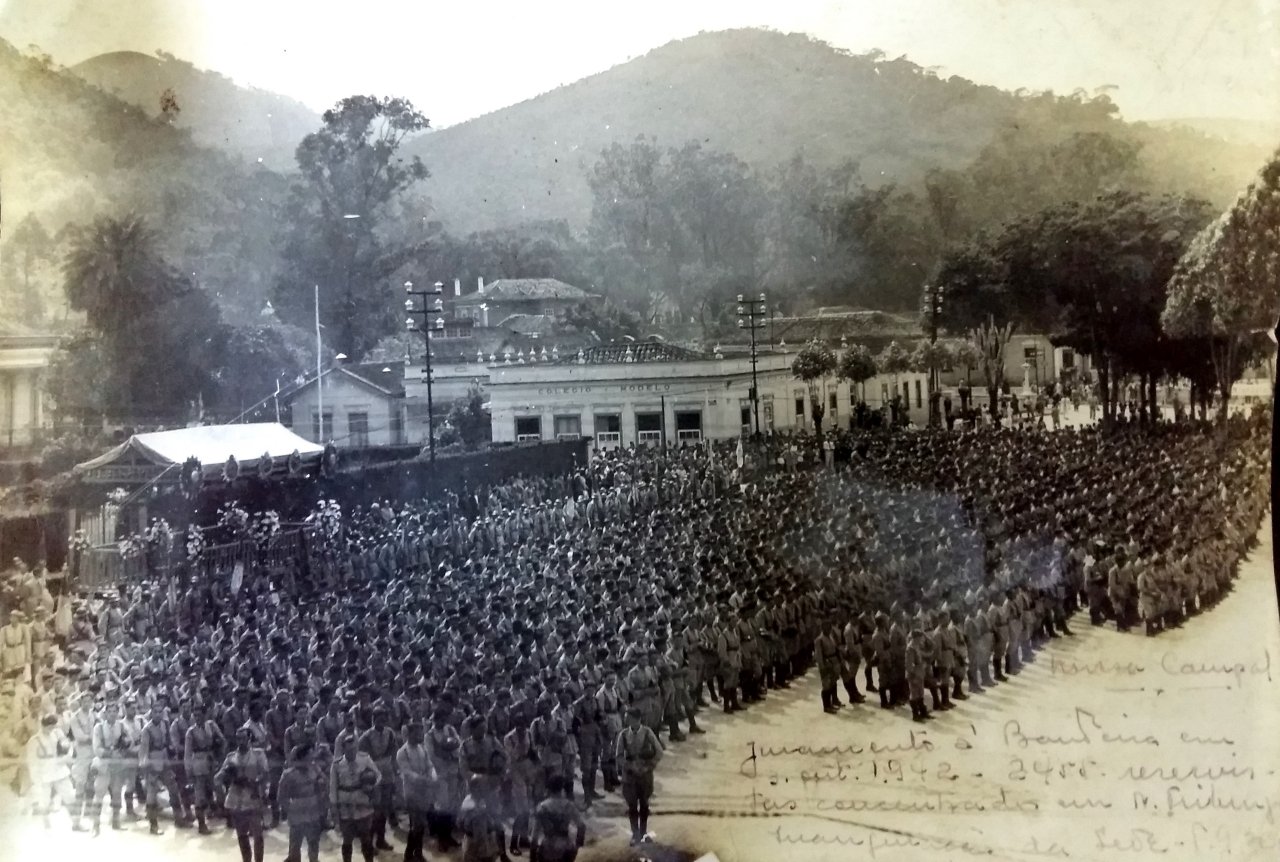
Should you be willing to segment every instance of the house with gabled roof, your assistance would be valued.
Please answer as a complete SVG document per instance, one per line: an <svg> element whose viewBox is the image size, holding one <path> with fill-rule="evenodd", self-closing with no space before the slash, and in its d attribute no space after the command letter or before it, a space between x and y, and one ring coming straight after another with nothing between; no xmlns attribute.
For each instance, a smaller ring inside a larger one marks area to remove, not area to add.
<svg viewBox="0 0 1280 862"><path fill-rule="evenodd" d="M339 448L360 448L372 446L401 445L407 442L405 431L405 363L394 362L334 363L317 377L313 376L278 395L282 420L298 435L313 442L323 444L333 441Z"/></svg>

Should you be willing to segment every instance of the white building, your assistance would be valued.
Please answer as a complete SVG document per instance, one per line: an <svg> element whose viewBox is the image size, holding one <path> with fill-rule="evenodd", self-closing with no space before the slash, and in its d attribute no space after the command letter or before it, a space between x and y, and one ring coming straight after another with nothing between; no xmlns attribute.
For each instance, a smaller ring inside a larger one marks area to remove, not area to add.
<svg viewBox="0 0 1280 862"><path fill-rule="evenodd" d="M35 446L41 442L41 436L46 424L46 409L42 383L42 379L58 341L57 336L16 332L0 331L0 451Z"/></svg>
<svg viewBox="0 0 1280 862"><path fill-rule="evenodd" d="M750 401L752 373L750 357L718 358L658 342L596 346L552 362L505 362L490 366L487 387L491 407L492 435L495 443L587 436L604 448L635 443L653 445L735 437L755 430ZM812 430L809 388L790 373L795 353L773 352L760 354L756 369L760 388L760 431ZM925 374L908 373L872 378L858 392L872 410L883 406L897 393L904 395L912 422L924 424L928 412ZM851 397L850 386L832 378L819 384L818 395L827 405L824 427L847 427L857 399Z"/></svg>

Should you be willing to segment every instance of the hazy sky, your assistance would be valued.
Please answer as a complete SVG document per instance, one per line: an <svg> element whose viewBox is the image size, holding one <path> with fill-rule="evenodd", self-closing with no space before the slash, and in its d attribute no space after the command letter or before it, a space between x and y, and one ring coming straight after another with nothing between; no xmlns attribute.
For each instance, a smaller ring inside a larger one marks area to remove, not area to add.
<svg viewBox="0 0 1280 862"><path fill-rule="evenodd" d="M1280 0L767 0L649 0L627 3L614 0L452 0L47 0L0 0L0 36L23 48L34 42L67 66L105 51L162 49L241 82L288 94L319 110L354 92L406 95L439 127L486 113L615 65L671 40L704 31L750 26L806 32L853 52L880 48L891 56L905 54L918 64L1006 88L1053 89L1059 92L1110 85L1124 115L1133 119L1212 116L1280 120Z"/></svg>

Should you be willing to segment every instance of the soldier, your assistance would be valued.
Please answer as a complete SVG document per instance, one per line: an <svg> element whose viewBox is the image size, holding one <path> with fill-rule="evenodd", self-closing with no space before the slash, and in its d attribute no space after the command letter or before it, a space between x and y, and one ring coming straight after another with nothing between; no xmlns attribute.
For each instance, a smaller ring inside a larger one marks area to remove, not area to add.
<svg viewBox="0 0 1280 862"><path fill-rule="evenodd" d="M871 664L875 666L877 673L878 688L874 689L878 691L882 709L891 709L894 704L892 687L890 681L892 677L892 659L890 651L890 641L889 618L882 612L877 612L875 619L875 629L869 639L873 653Z"/></svg>
<svg viewBox="0 0 1280 862"><path fill-rule="evenodd" d="M947 615L946 622L948 638L950 642L953 660L951 676L953 681L953 689L950 697L956 700L965 700L969 697L962 689L962 684L965 679L969 653L969 648L965 631L963 625L963 614L959 608L952 608Z"/></svg>
<svg viewBox="0 0 1280 862"><path fill-rule="evenodd" d="M55 804L65 807L74 824L78 824L80 814L76 801L76 795L71 779L71 742L58 730L58 718L53 715L45 715L41 721L41 731L28 740L26 747L26 759L34 795L33 812L40 815L46 828L50 827L50 814Z"/></svg>
<svg viewBox="0 0 1280 862"><path fill-rule="evenodd" d="M76 795L72 825L73 831L82 831L86 829L81 820L84 810L94 792L93 783L90 774L92 764L94 760L94 729L98 720L93 709L93 696L85 691L78 698L78 708L69 720L68 731L72 743L71 779Z"/></svg>
<svg viewBox="0 0 1280 862"><path fill-rule="evenodd" d="M829 714L835 714L841 705L838 700L837 689L841 668L839 640L834 623L830 623L816 638L815 648L821 684L821 695L823 710Z"/></svg>
<svg viewBox="0 0 1280 862"><path fill-rule="evenodd" d="M851 616L841 632L841 678L850 704L862 704L866 698L859 692L857 684L859 668L863 657L863 639L860 619Z"/></svg>
<svg viewBox="0 0 1280 862"><path fill-rule="evenodd" d="M216 777L217 784L227 789L224 805L233 824L243 862L262 862L264 853L263 826L270 775L266 753L260 748L252 746L252 736L248 728L241 728L236 735L236 748L228 754Z"/></svg>
<svg viewBox="0 0 1280 862"><path fill-rule="evenodd" d="M90 769L91 794L88 800L89 813L95 837L100 831L101 800L107 796L110 800L112 829L123 829L121 822L121 797L125 790L126 781L136 772L137 757L136 742L130 735L130 727L121 718L118 705L112 700L104 708L102 718L94 725L93 740L93 759Z"/></svg>
<svg viewBox="0 0 1280 862"><path fill-rule="evenodd" d="M912 630L905 649L905 670L908 686L908 695L913 721L922 722L930 717L924 702L924 689L930 675L930 649L923 631L916 627Z"/></svg>
<svg viewBox="0 0 1280 862"><path fill-rule="evenodd" d="M662 747L653 731L643 725L641 713L634 708L628 711L628 725L620 732L615 742L616 756L622 771L622 793L627 806L632 835L631 842L632 846L638 845L646 837L649 812L649 803L653 790L653 773L662 755Z"/></svg>
<svg viewBox="0 0 1280 862"><path fill-rule="evenodd" d="M440 704L434 711L432 724L427 735L428 751L437 779L433 796L434 811L428 819L428 825L443 853L456 846L453 836L454 826L457 810L462 798L463 778L459 756L462 742L455 728L449 723L451 710L447 705Z"/></svg>
<svg viewBox="0 0 1280 862"><path fill-rule="evenodd" d="M573 726L581 767L581 776L584 800L588 806L597 799L604 798L595 792L596 774L599 769L604 717L603 711L597 701L594 691L584 685L583 691L573 704Z"/></svg>
<svg viewBox="0 0 1280 862"><path fill-rule="evenodd" d="M146 810L151 835L163 834L159 824L159 792L162 787L167 790L177 827L184 828L190 825L190 819L175 781L170 764L169 729L162 705L158 702L152 705L149 717L142 730L139 750L140 762L146 793Z"/></svg>
<svg viewBox="0 0 1280 862"><path fill-rule="evenodd" d="M623 711L626 705L626 696L618 688L618 677L616 667L606 670L604 683L595 694L595 700L599 710L601 738L600 765L605 793L612 792L618 785L617 764L613 742L623 727Z"/></svg>
<svg viewBox="0 0 1280 862"><path fill-rule="evenodd" d="M1009 629L1007 616L1003 608L993 597L990 601L986 612L987 626L991 631L993 676L995 681L1002 682L1007 681L1008 677L1002 672L1005 657L1007 653L1009 640ZM994 684L984 680L984 685Z"/></svg>
<svg viewBox="0 0 1280 862"><path fill-rule="evenodd" d="M936 615L934 627L925 636L931 652L931 670L930 691L934 711L943 711L952 709L954 705L950 701L949 691L954 664L954 654L955 642L947 626L948 613L945 604L944 609Z"/></svg>
<svg viewBox="0 0 1280 862"><path fill-rule="evenodd" d="M510 813L513 819L510 851L515 855L529 847L530 829L530 817L533 807L533 794L538 781L538 766L533 741L525 724L516 724L503 740L506 757L509 786Z"/></svg>
<svg viewBox="0 0 1280 862"><path fill-rule="evenodd" d="M372 806L371 834L375 849L381 851L390 851L394 848L386 841L386 829L388 820L394 813L393 805L395 789L395 757L399 746L395 731L387 726L388 710L380 705L372 708L372 726L361 735L358 742L358 749L370 757L378 771L379 780L372 792L370 801Z"/></svg>
<svg viewBox="0 0 1280 862"><path fill-rule="evenodd" d="M1023 624L1021 608L1015 598L1015 591L1011 589L1005 593L1002 610L1006 623L1005 628L1007 632L1005 674L1018 674L1021 669L1021 651L1023 631Z"/></svg>
<svg viewBox="0 0 1280 862"><path fill-rule="evenodd" d="M193 706L192 722L185 735L183 746L184 769L192 784L193 798L199 834L204 835L212 834L207 825L207 815L217 800L214 777L214 765L227 743L216 722L210 719L203 702L196 702Z"/></svg>
<svg viewBox="0 0 1280 862"><path fill-rule="evenodd" d="M739 675L742 667L741 646L737 629L733 623L727 607L722 607L717 619L718 626L717 637L717 660L720 671L720 686L724 713L730 713L741 709L738 700Z"/></svg>
<svg viewBox="0 0 1280 862"><path fill-rule="evenodd" d="M1157 577L1154 567L1149 565L1143 568L1138 576L1136 586L1138 593L1139 614L1144 623L1146 637L1154 636L1157 632L1158 628L1162 628L1161 614L1159 609L1160 599Z"/></svg>
<svg viewBox="0 0 1280 862"><path fill-rule="evenodd" d="M463 859L467 862L495 862L508 860L505 837L499 810L499 802L496 791L497 785L495 778L488 774L477 774L469 777L468 784L469 790L460 807L458 821L464 836Z"/></svg>
<svg viewBox="0 0 1280 862"><path fill-rule="evenodd" d="M425 862L423 847L435 776L425 744L425 731L421 722L415 720L408 723L405 729L406 740L396 754L396 771L401 783L401 794L409 819L404 856L405 862Z"/></svg>
<svg viewBox="0 0 1280 862"><path fill-rule="evenodd" d="M304 741L290 751L290 764L282 772L277 789L277 800L283 817L289 827L289 847L286 862L301 862L301 846L306 842L309 862L319 862L319 841L324 823L327 806L327 782L324 767L312 743Z"/></svg>
<svg viewBox="0 0 1280 862"><path fill-rule="evenodd" d="M575 862L579 849L584 845L586 828L581 813L568 796L567 789L562 782L556 780L548 786L548 798L539 803L534 812L534 825L531 855L531 862Z"/></svg>
<svg viewBox="0 0 1280 862"><path fill-rule="evenodd" d="M365 862L372 862L376 854L371 837L374 809L372 797L381 780L381 775L370 755L358 750L355 735L342 737L339 755L332 764L329 783L330 803L336 819L341 838L341 850L343 862L351 862L354 843L358 842Z"/></svg>

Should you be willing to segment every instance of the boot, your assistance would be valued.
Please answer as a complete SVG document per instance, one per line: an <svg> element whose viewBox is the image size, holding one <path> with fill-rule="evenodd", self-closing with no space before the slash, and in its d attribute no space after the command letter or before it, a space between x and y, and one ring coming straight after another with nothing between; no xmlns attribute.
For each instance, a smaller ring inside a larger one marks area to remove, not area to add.
<svg viewBox="0 0 1280 862"><path fill-rule="evenodd" d="M845 683L846 693L850 704L860 704L865 702L865 698L858 690L856 683L856 676L851 678Z"/></svg>
<svg viewBox="0 0 1280 862"><path fill-rule="evenodd" d="M162 835L165 831L160 827L157 816L153 816L149 817L149 831L151 835Z"/></svg>
<svg viewBox="0 0 1280 862"><path fill-rule="evenodd" d="M952 698L955 700L968 700L968 695L963 692L962 687L961 679L958 677L954 679L954 687L952 693Z"/></svg>
<svg viewBox="0 0 1280 862"><path fill-rule="evenodd" d="M821 691L821 696L823 711L829 714L833 713L836 711L832 701L831 695L828 689L824 688Z"/></svg>
<svg viewBox="0 0 1280 862"><path fill-rule="evenodd" d="M926 715L922 697L920 699L910 699L910 706L912 714L912 721L921 722L925 721Z"/></svg>
<svg viewBox="0 0 1280 862"><path fill-rule="evenodd" d="M929 688L932 704L932 708L935 712L941 710L939 692L937 685L930 685Z"/></svg>
<svg viewBox="0 0 1280 862"><path fill-rule="evenodd" d="M941 709L945 711L950 710L954 708L954 704L950 701L948 689L945 683L940 687L941 703Z"/></svg>
<svg viewBox="0 0 1280 862"><path fill-rule="evenodd" d="M880 701L881 709L892 709L892 704L890 698L890 693L886 687L882 687L878 689Z"/></svg>
<svg viewBox="0 0 1280 862"><path fill-rule="evenodd" d="M197 809L196 817L198 826L198 833L201 835L209 835L213 833L209 828L206 821L206 817L204 809Z"/></svg>
<svg viewBox="0 0 1280 862"><path fill-rule="evenodd" d="M111 822L112 829L118 831L122 829L120 809L112 809Z"/></svg>
<svg viewBox="0 0 1280 862"><path fill-rule="evenodd" d="M689 733L691 734L700 735L705 734L705 730L699 726L693 716L690 716L690 722Z"/></svg>

